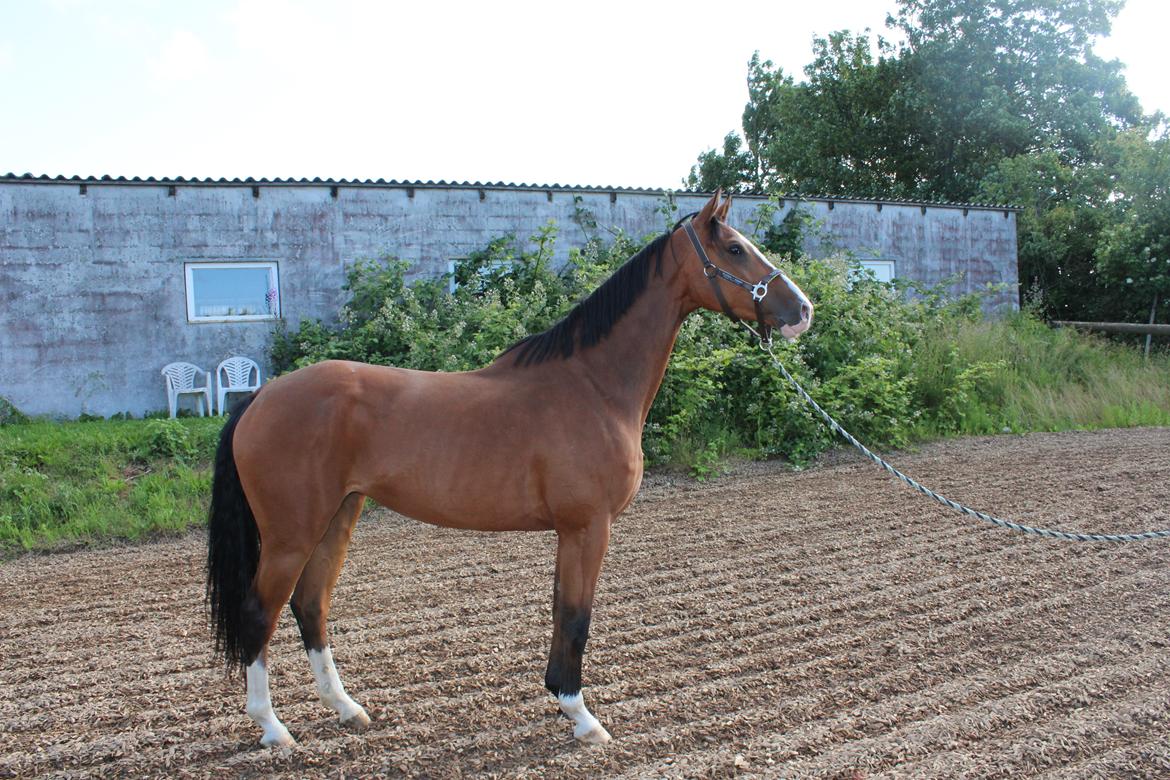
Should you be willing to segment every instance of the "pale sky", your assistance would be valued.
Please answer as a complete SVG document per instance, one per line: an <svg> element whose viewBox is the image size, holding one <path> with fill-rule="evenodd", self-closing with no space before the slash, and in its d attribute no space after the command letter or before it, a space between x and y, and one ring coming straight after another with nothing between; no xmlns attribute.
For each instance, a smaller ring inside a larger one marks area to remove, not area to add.
<svg viewBox="0 0 1170 780"><path fill-rule="evenodd" d="M799 78L811 55L811 38L839 29L884 31L884 19L894 0L662 2L595 0L588 2L366 2L351 0L0 0L0 172L77 175L435 180L678 188L700 151L720 145L725 133L739 127L746 94L746 65L755 49ZM1127 80L1147 111L1170 112L1170 85L1164 60L1170 5L1163 0L1130 0L1097 53L1126 62Z"/></svg>

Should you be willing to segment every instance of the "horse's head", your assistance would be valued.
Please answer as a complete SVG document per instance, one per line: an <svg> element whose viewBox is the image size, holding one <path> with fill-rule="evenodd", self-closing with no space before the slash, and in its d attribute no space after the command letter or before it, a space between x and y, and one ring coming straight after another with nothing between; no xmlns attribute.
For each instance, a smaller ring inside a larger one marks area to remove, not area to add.
<svg viewBox="0 0 1170 780"><path fill-rule="evenodd" d="M732 319L756 320L765 337L773 328L789 339L794 339L811 325L814 308L806 296L785 274L770 263L753 243L725 222L732 198L722 199L718 191L698 214L683 222L677 233L687 238L674 237L686 249L678 256L690 258L683 263L691 298L699 307L722 312Z"/></svg>

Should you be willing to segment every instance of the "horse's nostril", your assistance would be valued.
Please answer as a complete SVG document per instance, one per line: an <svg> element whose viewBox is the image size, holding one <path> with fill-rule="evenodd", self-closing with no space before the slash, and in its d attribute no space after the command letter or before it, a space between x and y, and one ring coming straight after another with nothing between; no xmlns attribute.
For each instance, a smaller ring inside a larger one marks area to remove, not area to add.
<svg viewBox="0 0 1170 780"><path fill-rule="evenodd" d="M811 319L812 313L812 308L811 304L807 303L803 303L800 310L801 318L801 322L807 322Z"/></svg>

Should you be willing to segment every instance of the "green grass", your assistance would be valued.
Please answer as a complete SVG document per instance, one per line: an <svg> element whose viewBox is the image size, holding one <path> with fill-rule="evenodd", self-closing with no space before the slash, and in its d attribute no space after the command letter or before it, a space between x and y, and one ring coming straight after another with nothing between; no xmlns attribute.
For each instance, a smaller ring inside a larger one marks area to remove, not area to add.
<svg viewBox="0 0 1170 780"><path fill-rule="evenodd" d="M1165 351L1155 352L1147 361L1136 348L1068 329L1053 329L1022 315L997 321L951 323L922 340L912 356L911 374L924 408L929 410L914 437L920 439L956 434L978 434L1170 425L1170 356Z"/></svg>
<svg viewBox="0 0 1170 780"><path fill-rule="evenodd" d="M0 553L8 555L22 550L49 549L111 539L140 539L158 534L177 533L205 523L214 448L223 420L218 418L127 421L99 421L68 423L36 422L0 426Z"/></svg>
<svg viewBox="0 0 1170 780"><path fill-rule="evenodd" d="M1170 356L1164 351L1145 360L1137 349L1069 330L1055 330L1022 315L998 321L944 320L922 335L907 354L887 363L904 389L898 403L921 413L890 415L907 422L897 432L897 441L919 442L946 436L1142 426L1170 426ZM204 523L210 492L210 467L222 418L64 423L26 422L0 425L0 555L181 532ZM670 442L657 461L687 468L700 477L718 474L728 461L762 455L719 419ZM875 398L894 399L889 390L878 386ZM770 395L762 402L771 406L783 403ZM867 409L877 402L862 399Z"/></svg>

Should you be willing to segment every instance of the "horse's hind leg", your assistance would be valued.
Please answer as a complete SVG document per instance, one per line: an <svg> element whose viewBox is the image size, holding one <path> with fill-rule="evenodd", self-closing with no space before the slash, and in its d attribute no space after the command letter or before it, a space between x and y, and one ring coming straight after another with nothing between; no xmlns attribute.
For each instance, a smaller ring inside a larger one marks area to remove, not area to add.
<svg viewBox="0 0 1170 780"><path fill-rule="evenodd" d="M603 558L608 546L610 531L610 518L601 518L580 529L559 530L553 612L553 635L549 661L544 684L557 697L562 713L573 721L575 738L585 743L600 744L610 741L610 735L586 707L581 690L583 657L589 629L593 600Z"/></svg>
<svg viewBox="0 0 1170 780"><path fill-rule="evenodd" d="M246 609L251 613L253 637L249 661L246 668L247 690L246 712L263 730L261 745L292 745L296 742L275 714L271 703L267 664L267 646L276 627L280 611L288 599L309 556L306 551L283 548L272 542L262 545L257 572Z"/></svg>
<svg viewBox="0 0 1170 780"><path fill-rule="evenodd" d="M326 627L332 592L343 565L353 529L362 509L364 498L360 493L350 493L344 500L332 519L324 537L317 546L300 576L290 604L297 621L314 676L319 697L324 704L337 712L343 724L363 729L370 721L366 711L347 694L339 678L328 642Z"/></svg>

